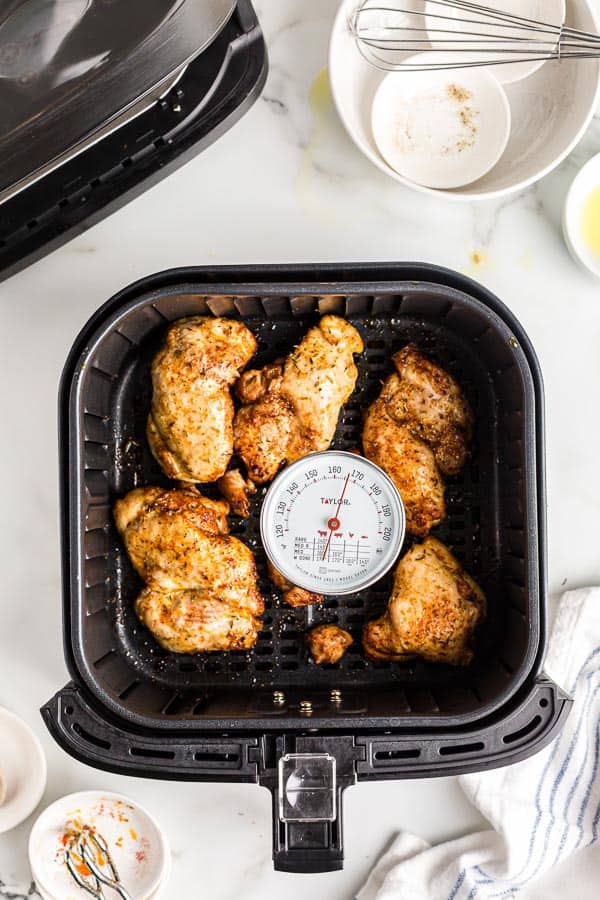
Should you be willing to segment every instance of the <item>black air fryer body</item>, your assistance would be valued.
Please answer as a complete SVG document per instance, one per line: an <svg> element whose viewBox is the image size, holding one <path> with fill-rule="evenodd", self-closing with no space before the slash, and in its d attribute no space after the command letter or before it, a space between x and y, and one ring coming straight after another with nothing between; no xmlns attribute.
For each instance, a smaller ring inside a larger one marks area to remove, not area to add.
<svg viewBox="0 0 600 900"><path fill-rule="evenodd" d="M483 287L454 272L419 264L180 269L154 276L125 289L98 311L77 339L64 372L60 401L65 653L73 681L43 708L44 720L60 745L78 759L107 770L157 778L258 782L273 791L274 858L277 869L303 872L333 870L342 867L342 791L357 781L454 774L511 763L537 751L555 735L568 711L570 701L541 671L546 635L545 515L543 396L539 367L528 338L510 312ZM484 587L489 603L488 619L475 664L465 669L416 662L378 663L363 658L359 643L335 666L318 667L309 659L302 638L307 626L335 621L359 638L362 624L386 608L390 578L357 595L329 599L320 607L293 610L283 605L267 579L258 528L260 491L247 522L232 521L232 529L254 549L267 603L263 630L253 652L180 656L162 650L136 620L131 603L140 585L111 522L112 503L136 484L168 484L145 444L144 431L150 400L149 364L170 322L185 315L225 315L243 319L258 337L260 365L282 354L326 311L348 317L366 339L357 390L342 415L333 446L342 450L357 445L363 409L377 393L396 349L412 340L457 376L476 411L477 431L473 457L462 474L448 481L448 520L436 531Z"/></svg>
<svg viewBox="0 0 600 900"><path fill-rule="evenodd" d="M107 134L0 205L0 279L8 277L66 242L140 194L211 144L231 127L251 106L260 94L267 76L267 58L264 40L250 0L239 0L234 13L212 42L186 66L178 81L155 103L136 116L125 121ZM26 142L21 153L26 158L30 145ZM93 107L93 103L83 103L84 110ZM135 48L139 57L143 50ZM45 146L42 134L41 149Z"/></svg>

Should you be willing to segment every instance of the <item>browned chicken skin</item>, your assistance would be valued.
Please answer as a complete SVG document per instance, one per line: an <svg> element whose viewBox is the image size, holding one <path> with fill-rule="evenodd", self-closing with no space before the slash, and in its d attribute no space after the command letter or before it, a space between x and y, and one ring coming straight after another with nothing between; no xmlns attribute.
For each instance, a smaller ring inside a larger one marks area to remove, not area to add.
<svg viewBox="0 0 600 900"><path fill-rule="evenodd" d="M257 347L255 337L242 322L222 318L194 317L177 321L169 330L163 345L152 364L153 400L147 427L147 436L151 449L168 477L191 482L214 482L225 473L233 451L233 428L234 410L230 388L253 355Z"/></svg>
<svg viewBox="0 0 600 900"><path fill-rule="evenodd" d="M392 358L399 377L398 387L390 403L390 414L398 422L405 423L413 435L424 441L432 448L437 464L445 475L455 475L464 467L473 435L473 415L468 403L455 379L441 367L431 362L413 345L407 345Z"/></svg>
<svg viewBox="0 0 600 900"><path fill-rule="evenodd" d="M145 588L135 602L135 609L140 620L154 635L156 639L164 648L177 653L196 653L214 651L230 651L251 649L255 645L262 621L242 607L220 602L203 591L189 590L166 592Z"/></svg>
<svg viewBox="0 0 600 900"><path fill-rule="evenodd" d="M273 363L261 370L250 370L242 375L237 386L237 393L244 406L237 412L234 423L234 448L245 464L251 481L262 484L272 480L284 463L290 463L312 452L326 450L333 439L340 410L354 389L358 372L352 355L363 351L363 342L357 330L343 318L326 314L307 334L286 360Z"/></svg>
<svg viewBox="0 0 600 900"><path fill-rule="evenodd" d="M258 580L254 558L249 548L237 538L229 535L227 519L228 506L225 501L213 501L203 496L193 487L169 490L156 487L136 488L114 505L115 520L132 562L147 586L135 603L139 617L155 635L159 643L171 650L184 653L253 647L260 629L260 616L265 607L258 588Z"/></svg>
<svg viewBox="0 0 600 900"><path fill-rule="evenodd" d="M425 536L446 517L443 481L431 449L422 441L414 437L408 428L397 423L390 414L388 400L393 397L398 378L392 374L386 381L380 396L368 409L363 428L362 441L365 456L381 467L392 479L402 498L406 514L406 528L412 535Z"/></svg>
<svg viewBox="0 0 600 900"><path fill-rule="evenodd" d="M363 633L363 646L367 655L375 659L399 661L419 655L428 661L447 663L453 665L467 665L473 657L472 642L475 630L485 615L485 596L477 584L464 570L446 546L430 536L421 544L415 545L402 559L396 569L393 588L387 611L382 617L367 624Z"/></svg>
<svg viewBox="0 0 600 900"><path fill-rule="evenodd" d="M258 402L268 390L271 382L276 381L282 377L285 364L285 358L280 358L260 369L252 369L242 373L236 384L236 393L243 404L247 405Z"/></svg>
<svg viewBox="0 0 600 900"><path fill-rule="evenodd" d="M325 596L311 592L294 585L290 582L267 560L268 574L275 587L282 591L284 601L293 607L300 607L323 602Z"/></svg>
<svg viewBox="0 0 600 900"><path fill-rule="evenodd" d="M364 422L362 439L365 456L383 468L396 484L405 505L408 532L423 538L446 517L442 473L455 474L464 466L473 432L473 418L470 408L457 383L448 373L425 358L412 344L393 356L397 372L388 377L377 400L369 407Z"/></svg>
<svg viewBox="0 0 600 900"><path fill-rule="evenodd" d="M334 624L324 624L311 628L306 637L308 647L316 664L335 664L342 658L349 646L353 643L353 639L347 631Z"/></svg>

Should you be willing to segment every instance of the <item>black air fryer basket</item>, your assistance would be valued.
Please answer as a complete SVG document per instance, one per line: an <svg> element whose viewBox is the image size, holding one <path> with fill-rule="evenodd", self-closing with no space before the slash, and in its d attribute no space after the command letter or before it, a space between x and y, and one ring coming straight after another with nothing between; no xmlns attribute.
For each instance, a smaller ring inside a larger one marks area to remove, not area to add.
<svg viewBox="0 0 600 900"><path fill-rule="evenodd" d="M419 264L182 269L150 277L121 292L97 312L78 337L64 372L60 401L65 655L73 681L42 709L48 727L63 749L88 764L116 772L167 779L258 782L273 791L274 866L285 871L330 871L343 866L341 792L356 781L455 774L507 764L536 752L556 734L567 714L571 700L541 672L546 636L545 516L543 398L540 371L529 340L510 312L483 287L454 272ZM448 518L436 531L485 589L490 610L473 666L464 669L421 662L369 662L361 652L360 633L363 623L385 610L391 577L354 596L328 599L322 606L293 610L285 605L265 576L265 559L259 538L260 491L247 522L231 519L232 531L248 542L256 556L267 606L258 643L252 652L175 655L160 648L135 618L132 601L140 586L110 518L113 501L138 484L169 484L149 452L144 435L151 394L149 366L170 322L188 314L225 315L243 319L258 337L258 365L288 351L325 311L349 317L365 338L357 389L342 414L333 447L347 450L359 442L362 409L376 396L395 350L412 340L459 379L476 411L477 431L471 462L447 487ZM358 639L337 665L315 666L302 643L306 627L323 622L338 622Z"/></svg>

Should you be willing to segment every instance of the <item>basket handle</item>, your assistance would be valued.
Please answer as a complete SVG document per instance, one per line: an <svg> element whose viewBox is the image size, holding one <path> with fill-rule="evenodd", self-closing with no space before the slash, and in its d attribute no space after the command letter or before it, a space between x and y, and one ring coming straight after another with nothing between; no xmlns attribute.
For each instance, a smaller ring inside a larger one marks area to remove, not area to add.
<svg viewBox="0 0 600 900"><path fill-rule="evenodd" d="M279 759L277 782L271 786L273 805L273 858L275 870L292 873L323 873L343 869L342 795L345 785L338 780L336 757L326 753L286 753Z"/></svg>

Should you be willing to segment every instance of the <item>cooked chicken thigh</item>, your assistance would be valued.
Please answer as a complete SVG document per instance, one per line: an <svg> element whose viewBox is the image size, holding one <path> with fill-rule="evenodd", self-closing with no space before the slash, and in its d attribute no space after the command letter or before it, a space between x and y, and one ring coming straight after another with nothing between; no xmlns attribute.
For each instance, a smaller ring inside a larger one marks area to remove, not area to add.
<svg viewBox="0 0 600 900"><path fill-rule="evenodd" d="M396 569L393 588L387 611L384 616L366 625L363 634L363 644L366 654L375 659L399 661L419 655L429 661L460 665L467 665L473 657L472 641L475 630L485 615L485 596L474 580L468 575L445 545L430 536L423 544L415 545L402 559Z"/></svg>
<svg viewBox="0 0 600 900"><path fill-rule="evenodd" d="M389 402L394 396L398 380L397 375L391 375L386 381L379 397L368 409L363 428L362 442L365 456L381 467L390 477L396 486L402 498L406 514L406 528L412 535L425 536L446 517L443 482L432 451L424 442L414 437L406 426L398 424L390 415Z"/></svg>
<svg viewBox="0 0 600 900"><path fill-rule="evenodd" d="M392 357L397 371L386 379L379 397L368 409L363 428L363 447L365 456L383 468L396 484L405 505L408 532L424 538L446 515L442 474L457 474L464 465L473 432L473 418L471 410L458 385L448 373L425 358L412 344Z"/></svg>
<svg viewBox="0 0 600 900"><path fill-rule="evenodd" d="M473 434L473 415L468 403L455 379L443 369L430 361L413 345L408 345L394 355L393 360L399 379L395 393L389 402L390 414L395 421L406 424L413 435L426 442L433 450L437 464L443 473L449 475L457 474L464 466Z"/></svg>
<svg viewBox="0 0 600 900"><path fill-rule="evenodd" d="M348 648L353 642L352 636L345 630L334 624L323 624L312 628L308 633L306 639L312 657L317 664L330 664L337 663L343 656Z"/></svg>
<svg viewBox="0 0 600 900"><path fill-rule="evenodd" d="M334 436L340 410L354 389L358 372L352 355L363 351L363 342L357 330L343 318L326 314L308 333L286 360L274 363L261 370L250 370L242 375L237 386L237 393L244 406L237 412L234 423L234 448L245 464L250 478L257 483L269 482L285 462L290 463L314 451L322 451L329 447Z"/></svg>
<svg viewBox="0 0 600 900"><path fill-rule="evenodd" d="M153 453L169 477L188 482L214 482L225 473L233 451L233 428L234 408L229 389L256 350L256 339L242 322L224 318L194 317L177 321L169 330L162 348L155 357L152 367L153 399L147 426L147 437Z"/></svg>
<svg viewBox="0 0 600 900"><path fill-rule="evenodd" d="M145 588L136 600L135 607L139 619L154 635L157 640L164 648L177 653L196 653L210 651L229 651L251 649L256 642L262 621L243 607L220 601L202 590L187 590L166 592Z"/></svg>
<svg viewBox="0 0 600 900"><path fill-rule="evenodd" d="M251 604L254 611L262 611L262 601L256 587L256 572L254 558L249 548L238 539L228 534L227 514L228 507L225 501L211 501L191 486L181 489L167 490L156 487L143 487L135 489L115 504L115 519L135 568L149 586L168 591L190 588L210 590L222 600L238 602L242 596L246 604Z"/></svg>
<svg viewBox="0 0 600 900"><path fill-rule="evenodd" d="M285 578L268 559L267 564L269 577L277 589L283 592L283 598L286 603L293 607L298 607L310 605L323 602L324 598L323 595L311 592L294 585Z"/></svg>
<svg viewBox="0 0 600 900"><path fill-rule="evenodd" d="M114 513L117 526L134 566L148 586L135 604L139 615L165 647L182 652L247 648L255 643L260 627L259 616L265 608L258 587L258 580L254 558L249 548L237 538L229 535L227 519L228 506L225 501L214 501L202 496L193 486L167 491L157 487L136 488L115 504Z"/></svg>

